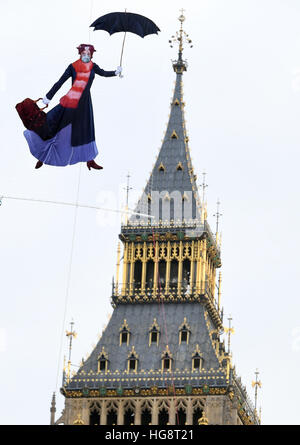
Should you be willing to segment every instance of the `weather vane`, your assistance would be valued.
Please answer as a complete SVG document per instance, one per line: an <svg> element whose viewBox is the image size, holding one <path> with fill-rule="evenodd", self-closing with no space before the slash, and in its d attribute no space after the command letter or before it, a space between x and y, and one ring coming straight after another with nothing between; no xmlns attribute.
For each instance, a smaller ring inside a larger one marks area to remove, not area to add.
<svg viewBox="0 0 300 445"><path fill-rule="evenodd" d="M183 63L182 58L183 46L185 42L188 46L189 45L191 49L193 47L192 42L192 41L189 36L183 29L183 22L185 21L184 10L185 9L181 9L180 11L181 13L178 19L180 22L180 27L179 31L176 31L176 34L171 36L171 38L169 41L170 47L173 48L174 44L178 44L179 46L179 52L178 61L173 61L173 66L176 62L180 61L179 62ZM185 61L183 69L185 68L186 70L186 63Z"/></svg>

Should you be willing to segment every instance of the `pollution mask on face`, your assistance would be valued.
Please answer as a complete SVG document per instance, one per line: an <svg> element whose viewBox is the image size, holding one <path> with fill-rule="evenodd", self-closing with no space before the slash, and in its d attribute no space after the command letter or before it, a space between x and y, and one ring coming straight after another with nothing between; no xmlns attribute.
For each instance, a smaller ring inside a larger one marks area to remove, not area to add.
<svg viewBox="0 0 300 445"><path fill-rule="evenodd" d="M90 56L86 55L83 55L81 58L81 60L85 63L91 62L89 61L91 60Z"/></svg>

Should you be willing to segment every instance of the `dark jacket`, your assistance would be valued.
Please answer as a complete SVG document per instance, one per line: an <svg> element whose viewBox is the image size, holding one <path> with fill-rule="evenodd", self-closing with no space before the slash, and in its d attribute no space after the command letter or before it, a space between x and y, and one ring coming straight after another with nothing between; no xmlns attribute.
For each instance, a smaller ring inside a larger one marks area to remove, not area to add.
<svg viewBox="0 0 300 445"><path fill-rule="evenodd" d="M95 140L94 122L93 113L92 102L90 93L90 89L96 74L106 77L111 77L115 76L115 71L106 71L102 69L96 64L94 62L88 82L79 101L77 108L64 108L59 104L47 113L46 127L42 131L41 137L44 139L51 139L56 133L67 125L72 124L72 133L71 142L72 146L83 145ZM76 76L76 72L71 63L65 71L61 78L57 81L46 95L50 101L67 79L72 78L72 84L74 83Z"/></svg>

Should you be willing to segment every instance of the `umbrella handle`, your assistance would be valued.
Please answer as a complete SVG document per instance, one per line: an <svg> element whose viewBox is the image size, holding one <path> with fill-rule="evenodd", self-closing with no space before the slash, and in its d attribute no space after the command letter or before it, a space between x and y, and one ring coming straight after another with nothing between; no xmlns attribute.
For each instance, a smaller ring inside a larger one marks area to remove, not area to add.
<svg viewBox="0 0 300 445"><path fill-rule="evenodd" d="M122 60L124 47L126 36L126 32L125 32L123 40L122 48L121 53L120 62L120 66L122 66Z"/></svg>

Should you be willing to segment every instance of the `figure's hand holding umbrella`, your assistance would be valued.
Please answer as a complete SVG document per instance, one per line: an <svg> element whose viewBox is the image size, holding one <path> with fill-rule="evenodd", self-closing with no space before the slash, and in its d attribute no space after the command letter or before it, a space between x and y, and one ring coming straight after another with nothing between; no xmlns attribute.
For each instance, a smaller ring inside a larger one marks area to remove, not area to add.
<svg viewBox="0 0 300 445"><path fill-rule="evenodd" d="M122 72L122 67L120 66L118 66L115 72L115 75L120 77L121 78L124 76L121 74Z"/></svg>

